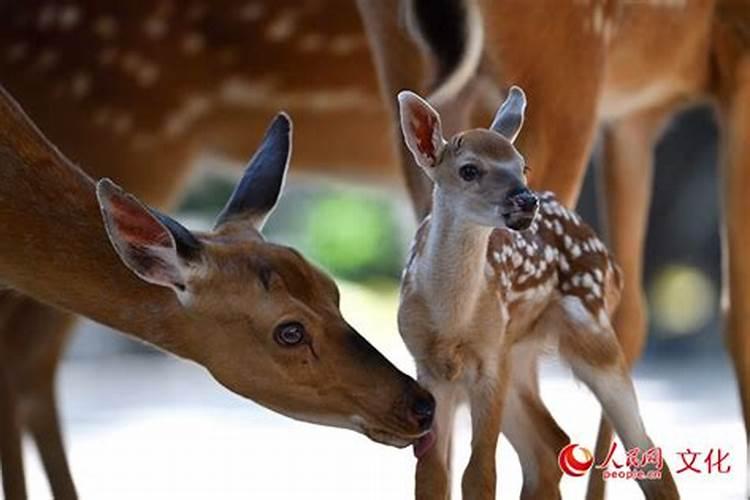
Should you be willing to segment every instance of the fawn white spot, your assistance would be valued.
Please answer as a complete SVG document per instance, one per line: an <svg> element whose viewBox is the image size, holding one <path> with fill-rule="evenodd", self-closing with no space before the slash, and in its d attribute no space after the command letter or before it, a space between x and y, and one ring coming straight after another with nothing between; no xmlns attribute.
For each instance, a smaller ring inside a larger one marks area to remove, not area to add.
<svg viewBox="0 0 750 500"><path fill-rule="evenodd" d="M569 264L565 255L560 254L558 259L560 270L565 273L569 272L570 268Z"/></svg>
<svg viewBox="0 0 750 500"><path fill-rule="evenodd" d="M526 246L526 252L529 257L533 256L534 254L534 248L531 246Z"/></svg>
<svg viewBox="0 0 750 500"><path fill-rule="evenodd" d="M553 223L554 225L554 230L556 235L561 236L563 233L563 227L559 220L555 219Z"/></svg>
<svg viewBox="0 0 750 500"><path fill-rule="evenodd" d="M502 258L500 253L496 251L493 254L495 261L499 263L502 262Z"/></svg>
<svg viewBox="0 0 750 500"><path fill-rule="evenodd" d="M582 251L585 252L589 252L592 250L588 243L589 242L584 241L581 245Z"/></svg>
<svg viewBox="0 0 750 500"><path fill-rule="evenodd" d="M555 258L555 253L554 249L550 246L546 246L544 250L544 259L549 263L551 263Z"/></svg>
<svg viewBox="0 0 750 500"><path fill-rule="evenodd" d="M563 240L565 248L570 249L573 243L572 239L569 235L565 235Z"/></svg>
<svg viewBox="0 0 750 500"><path fill-rule="evenodd" d="M581 254L581 249L579 245L578 244L574 244L570 249L570 253L573 258L578 258Z"/></svg>
<svg viewBox="0 0 750 500"><path fill-rule="evenodd" d="M512 263L514 267L515 268L519 268L523 263L523 258L520 253L516 252L517 253L513 253L512 259Z"/></svg>
<svg viewBox="0 0 750 500"><path fill-rule="evenodd" d="M569 291L570 291L571 287L570 283L568 282L564 282L563 284L562 282L561 289L566 292Z"/></svg>
<svg viewBox="0 0 750 500"><path fill-rule="evenodd" d="M601 270L600 269L596 269L593 271L596 281L597 281L601 283L603 280L603 274Z"/></svg>
<svg viewBox="0 0 750 500"><path fill-rule="evenodd" d="M572 286L579 287L581 283L581 276L580 274L575 274L571 279Z"/></svg>
<svg viewBox="0 0 750 500"><path fill-rule="evenodd" d="M591 288L594 284L593 278L591 274L585 272L582 276L582 285L587 288Z"/></svg>

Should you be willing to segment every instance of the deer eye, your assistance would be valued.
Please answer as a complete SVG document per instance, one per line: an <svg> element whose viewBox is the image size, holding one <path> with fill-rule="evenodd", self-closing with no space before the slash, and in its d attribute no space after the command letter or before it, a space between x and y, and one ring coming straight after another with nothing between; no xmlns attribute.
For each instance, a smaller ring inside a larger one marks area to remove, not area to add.
<svg viewBox="0 0 750 500"><path fill-rule="evenodd" d="M472 164L467 164L460 167L459 172L460 177L466 182L470 182L474 181L480 177L480 171L478 167Z"/></svg>
<svg viewBox="0 0 750 500"><path fill-rule="evenodd" d="M300 344L305 338L305 328L300 322L290 322L279 325L274 332L274 338L276 342L283 346L294 346Z"/></svg>

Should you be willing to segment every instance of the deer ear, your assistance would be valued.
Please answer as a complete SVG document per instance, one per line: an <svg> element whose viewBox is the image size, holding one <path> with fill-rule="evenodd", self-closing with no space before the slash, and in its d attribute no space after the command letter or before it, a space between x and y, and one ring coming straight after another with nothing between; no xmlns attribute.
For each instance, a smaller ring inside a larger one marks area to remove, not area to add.
<svg viewBox="0 0 750 500"><path fill-rule="evenodd" d="M117 254L125 265L141 279L150 283L171 288L176 292L181 301L185 299L186 287L186 278L191 263L199 262L202 246L192 233L173 219L150 209L133 196L127 193L109 179L102 179L97 183L96 192L107 234Z"/></svg>
<svg viewBox="0 0 750 500"><path fill-rule="evenodd" d="M436 165L441 152L446 142L443 137L440 116L429 104L415 93L408 91L403 91L398 94L401 128L407 146L412 153L418 165L424 168L430 168Z"/></svg>
<svg viewBox="0 0 750 500"><path fill-rule="evenodd" d="M288 115L280 112L271 123L257 151L250 161L241 179L235 188L230 198L216 220L215 229L228 222L237 221L246 221L256 229L261 230L271 212L275 207L282 192L291 153L292 123Z"/></svg>
<svg viewBox="0 0 750 500"><path fill-rule="evenodd" d="M497 112L490 127L491 129L507 138L510 142L514 142L520 132L524 119L524 114L526 106L526 98L525 94L521 88L517 86L512 86L507 97Z"/></svg>

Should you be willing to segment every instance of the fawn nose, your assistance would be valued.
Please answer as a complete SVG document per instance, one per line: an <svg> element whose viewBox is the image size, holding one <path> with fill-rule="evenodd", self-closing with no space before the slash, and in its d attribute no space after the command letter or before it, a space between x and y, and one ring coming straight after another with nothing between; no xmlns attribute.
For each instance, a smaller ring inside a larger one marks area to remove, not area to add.
<svg viewBox="0 0 750 500"><path fill-rule="evenodd" d="M525 212L532 212L536 210L539 203L538 197L533 192L526 188L521 188L510 193L508 197L519 209Z"/></svg>
<svg viewBox="0 0 750 500"><path fill-rule="evenodd" d="M435 399L431 394L425 391L424 394L416 396L411 407L412 416L418 425L420 431L428 430L432 424L435 412Z"/></svg>

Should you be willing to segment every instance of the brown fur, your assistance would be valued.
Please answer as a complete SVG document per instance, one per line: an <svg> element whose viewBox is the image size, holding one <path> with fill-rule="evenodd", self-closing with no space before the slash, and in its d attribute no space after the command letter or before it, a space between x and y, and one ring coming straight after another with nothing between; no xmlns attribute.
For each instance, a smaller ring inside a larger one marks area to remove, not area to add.
<svg viewBox="0 0 750 500"><path fill-rule="evenodd" d="M406 446L425 431L425 420L416 416L415 403L432 401L430 395L390 363L345 322L338 308L338 292L334 282L292 249L266 242L254 226L238 219L220 226L215 232L194 235L201 243L199 272L190 274L185 285L190 301L183 305L172 290L144 282L126 267L115 252L105 232L93 182L46 141L8 94L0 88L0 227L5 228L0 243L0 280L7 285L44 303L88 316L99 322L128 333L155 346L203 365L222 385L239 394L294 418L354 429L387 444ZM28 425L37 439L47 468L62 497L75 496L64 459L52 398L53 373L64 337L57 337L58 344L47 343L37 348L42 352L55 345L38 365L22 359L4 366L0 396L2 423L18 443L20 424ZM39 378L46 408L21 420L16 389L32 383ZM12 450L4 449L3 466L14 470L5 483L9 498L22 496L23 484L20 466L20 447L10 445ZM275 326L290 320L306 325L306 344L287 348L274 341ZM24 303L4 292L5 327L15 331L28 311L18 311ZM12 347L13 337L4 337L3 360L13 352L31 353L37 346L33 341ZM152 231L136 231L138 237L147 240L160 237ZM47 372L24 372L41 367Z"/></svg>

